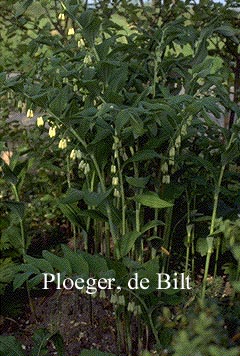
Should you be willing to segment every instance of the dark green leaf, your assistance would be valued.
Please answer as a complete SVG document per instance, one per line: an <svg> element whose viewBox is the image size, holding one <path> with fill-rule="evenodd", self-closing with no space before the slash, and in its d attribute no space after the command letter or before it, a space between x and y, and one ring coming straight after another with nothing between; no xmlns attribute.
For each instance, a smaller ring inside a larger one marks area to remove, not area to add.
<svg viewBox="0 0 240 356"><path fill-rule="evenodd" d="M134 197L134 201L135 200L145 206L147 206L153 208L157 208L159 209L172 207L174 205L171 203L166 201L159 198L158 194L157 194L153 192L149 192L147 193L138 195Z"/></svg>

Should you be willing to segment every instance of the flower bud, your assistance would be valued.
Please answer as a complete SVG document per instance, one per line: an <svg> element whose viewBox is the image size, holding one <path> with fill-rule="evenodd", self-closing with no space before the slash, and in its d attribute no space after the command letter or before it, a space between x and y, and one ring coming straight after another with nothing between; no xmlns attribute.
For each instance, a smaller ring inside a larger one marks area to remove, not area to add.
<svg viewBox="0 0 240 356"><path fill-rule="evenodd" d="M92 64L92 59L90 55L89 54L85 56L83 62L85 64Z"/></svg>
<svg viewBox="0 0 240 356"><path fill-rule="evenodd" d="M23 104L21 100L19 100L17 104L17 108L20 109L23 107Z"/></svg>
<svg viewBox="0 0 240 356"><path fill-rule="evenodd" d="M70 36L74 35L75 33L75 31L73 27L72 27L68 29L68 31L67 35Z"/></svg>
<svg viewBox="0 0 240 356"><path fill-rule="evenodd" d="M167 162L164 162L161 166L161 171L164 175L165 174L168 172L168 166Z"/></svg>
<svg viewBox="0 0 240 356"><path fill-rule="evenodd" d="M114 174L115 174L117 170L116 165L111 165L111 173Z"/></svg>
<svg viewBox="0 0 240 356"><path fill-rule="evenodd" d="M33 118L34 114L32 109L28 109L27 112L27 118Z"/></svg>
<svg viewBox="0 0 240 356"><path fill-rule="evenodd" d="M174 158L175 156L175 147L171 147L170 151L169 149L169 154L170 158Z"/></svg>
<svg viewBox="0 0 240 356"><path fill-rule="evenodd" d="M181 135L184 136L187 134L187 126L188 125L184 124L183 125L181 128Z"/></svg>
<svg viewBox="0 0 240 356"><path fill-rule="evenodd" d="M84 169L84 174L86 175L90 172L90 168L89 163L86 163Z"/></svg>
<svg viewBox="0 0 240 356"><path fill-rule="evenodd" d="M120 198L120 193L118 189L116 188L114 188L114 194L113 192L114 197L119 198Z"/></svg>
<svg viewBox="0 0 240 356"><path fill-rule="evenodd" d="M134 310L135 304L134 302L129 302L128 305L127 310L131 312L135 311Z"/></svg>
<svg viewBox="0 0 240 356"><path fill-rule="evenodd" d="M65 149L67 146L67 140L64 138L62 138L59 142L58 147L61 149Z"/></svg>
<svg viewBox="0 0 240 356"><path fill-rule="evenodd" d="M180 147L181 143L181 136L180 135L178 136L177 137L175 141L175 147L178 148Z"/></svg>
<svg viewBox="0 0 240 356"><path fill-rule="evenodd" d="M50 127L49 130L49 137L52 138L56 136L56 127L54 126L52 127Z"/></svg>
<svg viewBox="0 0 240 356"><path fill-rule="evenodd" d="M117 136L113 136L114 140L114 141L117 145L120 141L118 137Z"/></svg>
<svg viewBox="0 0 240 356"><path fill-rule="evenodd" d="M118 304L124 306L126 305L124 304L126 304L124 295L120 295L118 300Z"/></svg>
<svg viewBox="0 0 240 356"><path fill-rule="evenodd" d="M42 116L38 117L37 118L37 122L36 123L38 127L43 126L44 126L44 121Z"/></svg>
<svg viewBox="0 0 240 356"><path fill-rule="evenodd" d="M117 186L119 183L119 178L117 177L113 177L112 180L112 184L113 186Z"/></svg>
<svg viewBox="0 0 240 356"><path fill-rule="evenodd" d="M170 184L170 176L168 175L164 175L162 178L162 183L169 184Z"/></svg>
<svg viewBox="0 0 240 356"><path fill-rule="evenodd" d="M59 13L58 18L60 20L65 20L65 14L63 13Z"/></svg>
<svg viewBox="0 0 240 356"><path fill-rule="evenodd" d="M77 45L78 43L78 48L84 47L85 45L84 41L85 40L82 39L78 40L78 41Z"/></svg>
<svg viewBox="0 0 240 356"><path fill-rule="evenodd" d="M76 84L74 84L73 89L74 92L77 92L78 90L78 85Z"/></svg>
<svg viewBox="0 0 240 356"><path fill-rule="evenodd" d="M81 170L85 168L86 162L85 164L84 160L81 160L79 164L79 169L81 169Z"/></svg>
<svg viewBox="0 0 240 356"><path fill-rule="evenodd" d="M115 304L117 303L118 299L117 295L116 294L112 294L111 296L110 303Z"/></svg>
<svg viewBox="0 0 240 356"><path fill-rule="evenodd" d="M73 149L70 154L70 159L75 160L76 158L76 151Z"/></svg>
<svg viewBox="0 0 240 356"><path fill-rule="evenodd" d="M77 150L76 153L76 157L77 159L81 159L82 157L82 152L79 150Z"/></svg>

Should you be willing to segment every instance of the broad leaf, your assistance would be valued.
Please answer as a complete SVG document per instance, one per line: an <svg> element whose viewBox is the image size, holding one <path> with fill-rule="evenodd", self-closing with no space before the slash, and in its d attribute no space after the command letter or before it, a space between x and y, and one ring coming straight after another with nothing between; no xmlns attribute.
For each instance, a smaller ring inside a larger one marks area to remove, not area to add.
<svg viewBox="0 0 240 356"><path fill-rule="evenodd" d="M134 197L134 201L135 200L145 206L151 207L152 208L156 208L160 209L165 208L169 208L173 206L173 204L164 200L160 199L159 197L156 193L152 192L148 192L148 193L138 195Z"/></svg>

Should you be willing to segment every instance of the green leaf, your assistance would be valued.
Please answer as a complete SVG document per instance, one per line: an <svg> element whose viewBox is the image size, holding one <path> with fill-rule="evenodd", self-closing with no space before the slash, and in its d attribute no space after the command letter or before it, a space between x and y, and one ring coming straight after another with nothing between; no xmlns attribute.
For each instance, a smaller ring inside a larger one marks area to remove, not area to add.
<svg viewBox="0 0 240 356"><path fill-rule="evenodd" d="M84 224L81 218L80 217L80 209L77 207L73 205L67 204L61 204L61 202L58 206L62 212L73 225L83 227L84 229Z"/></svg>
<svg viewBox="0 0 240 356"><path fill-rule="evenodd" d="M69 188L65 194L64 197L59 199L59 203L64 204L71 204L78 201L82 199L83 195L81 191L77 189L73 188Z"/></svg>
<svg viewBox="0 0 240 356"><path fill-rule="evenodd" d="M145 188L146 184L149 182L150 176L144 177L137 177L139 178L131 177L126 177L128 176L125 177L127 182L132 186L136 187L137 188Z"/></svg>
<svg viewBox="0 0 240 356"><path fill-rule="evenodd" d="M144 149L146 150L136 152L135 154L124 163L123 167L127 164L131 162L135 162L147 160L151 160L155 158L160 158L160 156L156 151L149 149Z"/></svg>
<svg viewBox="0 0 240 356"><path fill-rule="evenodd" d="M232 248L232 252L235 259L240 263L240 245L234 245Z"/></svg>
<svg viewBox="0 0 240 356"><path fill-rule="evenodd" d="M68 246L64 245L62 245L62 249L64 253L65 258L69 260L73 273L76 273L80 275L89 276L89 267L87 262L84 258L83 256L76 252L73 252Z"/></svg>
<svg viewBox="0 0 240 356"><path fill-rule="evenodd" d="M87 205L91 206L95 206L96 207L100 205L110 194L112 191L112 187L109 189L104 193L101 192L101 193L85 191L83 191L83 198Z"/></svg>
<svg viewBox="0 0 240 356"><path fill-rule="evenodd" d="M156 290L157 286L157 273L159 273L159 257L156 257L146 262L141 266L142 268L138 270L138 275L139 279L144 278L148 278L150 282L149 284L149 288L146 290L139 290L139 293L142 294L148 294Z"/></svg>
<svg viewBox="0 0 240 356"><path fill-rule="evenodd" d="M120 256L123 257L127 255L133 247L135 242L139 236L143 233L134 231L126 234L120 238L119 242Z"/></svg>
<svg viewBox="0 0 240 356"><path fill-rule="evenodd" d="M86 252L82 251L80 254L87 262L89 267L89 273L94 276L96 277L103 272L107 272L108 270L107 262L106 262L105 258L99 255L92 255Z"/></svg>
<svg viewBox="0 0 240 356"><path fill-rule="evenodd" d="M117 133L119 134L121 130L129 121L131 117L129 110L125 109L123 110L121 110L117 115L115 121L115 125Z"/></svg>
<svg viewBox="0 0 240 356"><path fill-rule="evenodd" d="M232 282L233 287L236 293L240 293L240 281L236 281Z"/></svg>
<svg viewBox="0 0 240 356"><path fill-rule="evenodd" d="M23 202L3 201L2 203L9 208L18 216L20 220L23 220L25 212L25 204Z"/></svg>
<svg viewBox="0 0 240 356"><path fill-rule="evenodd" d="M55 346L57 353L58 356L64 356L65 354L65 350L63 338L60 334L60 333L56 332L58 333L54 333L51 337L50 340L52 341Z"/></svg>
<svg viewBox="0 0 240 356"><path fill-rule="evenodd" d="M208 250L208 246L207 239L205 238L198 238L196 246L197 253L198 252L202 255L200 256L204 256L206 255Z"/></svg>
<svg viewBox="0 0 240 356"><path fill-rule="evenodd" d="M24 13L33 2L35 0L27 0L23 2L18 2L16 8L16 12L15 16L18 17L22 16Z"/></svg>
<svg viewBox="0 0 240 356"><path fill-rule="evenodd" d="M42 253L43 257L56 269L60 272L65 272L69 275L72 275L72 269L70 263L67 258L57 256L54 254L46 250L45 249Z"/></svg>
<svg viewBox="0 0 240 356"><path fill-rule="evenodd" d="M28 280L28 287L31 289L39 285L39 284L43 279L43 274L41 273L33 277Z"/></svg>
<svg viewBox="0 0 240 356"><path fill-rule="evenodd" d="M14 185L16 185L18 182L18 178L8 166L9 165L5 164L4 165L2 168L3 172L3 176L6 182L10 183Z"/></svg>
<svg viewBox="0 0 240 356"><path fill-rule="evenodd" d="M144 233L150 229L160 225L163 226L165 225L163 221L157 220L153 220L144 225L141 231L141 233Z"/></svg>
<svg viewBox="0 0 240 356"><path fill-rule="evenodd" d="M34 272L32 271L26 271L28 272L20 273L16 274L16 275L13 281L13 287L14 291L22 286L29 278Z"/></svg>
<svg viewBox="0 0 240 356"><path fill-rule="evenodd" d="M21 345L17 339L15 337L11 336L1 336L0 334L0 356L25 356L25 354L22 349Z"/></svg>
<svg viewBox="0 0 240 356"><path fill-rule="evenodd" d="M58 333L51 333L46 329L41 328L41 329L36 330L33 336L34 346L32 350L31 355L34 356L39 355L37 356L43 355L47 355L45 354L49 351L47 349L47 345L50 340L54 343L55 347L56 347L57 353L60 356L64 356L64 347L63 340L60 334Z"/></svg>
<svg viewBox="0 0 240 356"><path fill-rule="evenodd" d="M15 272L15 265L12 260L11 258L0 259L0 283L9 283L13 280Z"/></svg>
<svg viewBox="0 0 240 356"><path fill-rule="evenodd" d="M30 264L39 269L40 271L50 273L54 273L54 270L51 264L46 259L40 258L35 258L31 256L27 255L25 257L25 261Z"/></svg>
<svg viewBox="0 0 240 356"><path fill-rule="evenodd" d="M174 205L171 203L166 201L159 198L158 194L157 194L154 192L149 192L147 193L138 195L134 197L134 201L135 200L145 206L147 206L153 208L157 208L159 209L172 207Z"/></svg>
<svg viewBox="0 0 240 356"><path fill-rule="evenodd" d="M233 144L232 144L230 148L225 152L221 155L221 159L222 165L226 165L231 162L235 160L234 159L238 158L240 154L240 147L238 143L236 142Z"/></svg>

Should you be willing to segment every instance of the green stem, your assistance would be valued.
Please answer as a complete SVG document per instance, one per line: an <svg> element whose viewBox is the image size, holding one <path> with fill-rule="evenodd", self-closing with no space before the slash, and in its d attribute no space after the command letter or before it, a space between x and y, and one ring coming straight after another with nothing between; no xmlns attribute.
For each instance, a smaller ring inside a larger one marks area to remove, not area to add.
<svg viewBox="0 0 240 356"><path fill-rule="evenodd" d="M20 217L19 220L21 234L22 246L22 252L23 258L26 253L26 245L25 236L23 220ZM19 196L18 191L15 184L12 184L12 188L15 198L17 202L20 202L20 200Z"/></svg>
<svg viewBox="0 0 240 356"><path fill-rule="evenodd" d="M111 209L109 204L107 201L106 206L107 213L110 229L111 233L115 247L114 251L116 255L116 258L119 259L120 257L120 253L118 245L118 235L116 229L116 228L113 222ZM105 194L106 190L105 183L102 175L97 161L94 155L92 154L91 153L91 158L93 162L99 178L103 194L104 192Z"/></svg>
<svg viewBox="0 0 240 356"><path fill-rule="evenodd" d="M221 242L220 237L217 237L217 241L216 254L215 258L214 273L214 279L216 278L218 266L218 263L220 251Z"/></svg>
<svg viewBox="0 0 240 356"><path fill-rule="evenodd" d="M122 205L122 235L125 235L126 233L126 207L125 198L124 189L123 178L122 171L121 169L119 155L117 158L117 162L119 174L120 184L121 195Z"/></svg>
<svg viewBox="0 0 240 356"><path fill-rule="evenodd" d="M163 246L166 250L170 252L171 241L170 236L171 238L171 227L172 223L173 207L169 207L171 208L167 208L165 222L165 226L163 236ZM165 273L166 269L167 271L168 259L169 259L167 255L165 254L164 253L163 260L162 269L162 273ZM174 206L174 201L173 204Z"/></svg>
<svg viewBox="0 0 240 356"><path fill-rule="evenodd" d="M221 168L217 185L215 189L214 198L214 202L212 215L210 229L209 237L207 237L208 245L207 257L206 258L204 274L203 280L202 295L202 301L204 301L205 297L207 282L208 275L210 263L210 261L213 249L213 237L211 236L214 232L216 219L217 213L218 204L220 189L225 168L227 166L223 165Z"/></svg>
<svg viewBox="0 0 240 356"><path fill-rule="evenodd" d="M134 291L124 287L121 287L122 289L133 295L134 295L135 298L138 299L138 300L142 306L147 317L152 331L155 338L156 343L158 348L159 348L161 344L158 336L158 332L154 325L152 317L152 312L149 312L146 304L142 298L138 295L134 293Z"/></svg>

